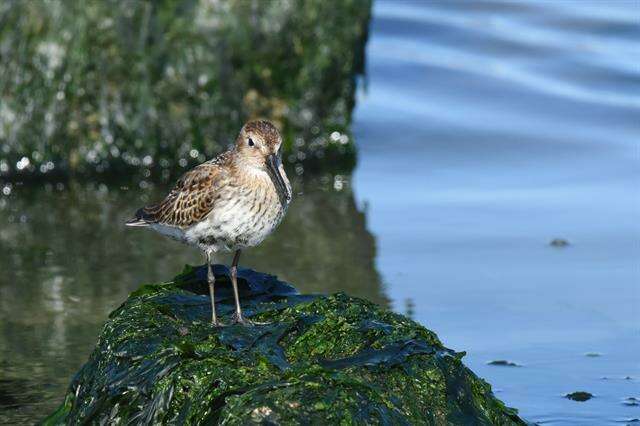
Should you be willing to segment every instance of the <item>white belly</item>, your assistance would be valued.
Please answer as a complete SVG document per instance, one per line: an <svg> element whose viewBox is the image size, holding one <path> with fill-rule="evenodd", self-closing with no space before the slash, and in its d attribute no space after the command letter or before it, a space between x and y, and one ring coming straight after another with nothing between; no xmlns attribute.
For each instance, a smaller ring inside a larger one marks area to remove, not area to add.
<svg viewBox="0 0 640 426"><path fill-rule="evenodd" d="M239 199L230 200L223 204L219 205L201 222L185 230L184 234L188 243L196 245L205 250L210 249L214 251L230 251L258 245L276 228L283 218L286 208L266 197L259 203L247 196Z"/></svg>

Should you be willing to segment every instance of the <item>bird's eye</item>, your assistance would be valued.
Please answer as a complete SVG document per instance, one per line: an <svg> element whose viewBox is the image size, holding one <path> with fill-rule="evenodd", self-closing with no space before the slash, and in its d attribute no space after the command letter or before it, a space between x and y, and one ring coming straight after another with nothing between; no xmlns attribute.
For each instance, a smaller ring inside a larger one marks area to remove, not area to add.
<svg viewBox="0 0 640 426"><path fill-rule="evenodd" d="M255 145L252 139L250 137L248 140L248 144L249 146L253 146Z"/></svg>

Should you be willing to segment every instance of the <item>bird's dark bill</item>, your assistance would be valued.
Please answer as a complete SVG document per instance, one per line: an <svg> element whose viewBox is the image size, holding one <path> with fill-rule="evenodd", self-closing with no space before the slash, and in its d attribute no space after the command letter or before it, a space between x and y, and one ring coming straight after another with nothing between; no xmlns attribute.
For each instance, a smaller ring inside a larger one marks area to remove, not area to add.
<svg viewBox="0 0 640 426"><path fill-rule="evenodd" d="M290 195L285 182L280 172L280 160L278 156L274 154L267 156L267 164L270 171L274 180L275 185L281 197L282 197L288 200L290 199Z"/></svg>

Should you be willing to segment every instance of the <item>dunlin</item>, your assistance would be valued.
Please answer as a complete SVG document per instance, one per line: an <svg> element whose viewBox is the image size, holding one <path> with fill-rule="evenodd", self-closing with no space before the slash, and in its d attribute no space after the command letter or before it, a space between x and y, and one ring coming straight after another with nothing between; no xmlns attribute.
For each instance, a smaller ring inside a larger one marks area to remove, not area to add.
<svg viewBox="0 0 640 426"><path fill-rule="evenodd" d="M213 255L221 251L235 251L231 269L231 277L235 300L234 322L248 324L252 322L243 317L239 299L237 283L237 266L242 249L260 244L277 226L284 216L292 196L291 187L280 160L281 134L273 124L265 120L247 122L242 128L233 148L211 160L197 166L182 176L168 195L160 203L139 209L127 225L148 227L161 234L201 249L206 256L213 325L220 325L215 308L215 277L212 270Z"/></svg>

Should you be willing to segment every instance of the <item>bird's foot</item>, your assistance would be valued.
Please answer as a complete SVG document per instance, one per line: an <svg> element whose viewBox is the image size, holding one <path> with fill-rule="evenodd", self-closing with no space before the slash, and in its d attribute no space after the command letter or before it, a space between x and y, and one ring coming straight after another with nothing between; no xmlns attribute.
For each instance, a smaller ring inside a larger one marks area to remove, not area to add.
<svg viewBox="0 0 640 426"><path fill-rule="evenodd" d="M225 325L222 321L218 320L213 320L212 318L211 323L211 325L214 327L224 327Z"/></svg>
<svg viewBox="0 0 640 426"><path fill-rule="evenodd" d="M249 326L266 325L270 323L266 322L260 322L249 319L243 316L242 314L234 313L232 316L232 324L240 324L245 326Z"/></svg>

